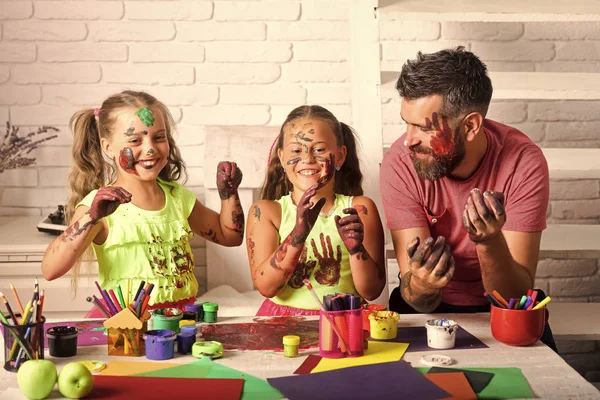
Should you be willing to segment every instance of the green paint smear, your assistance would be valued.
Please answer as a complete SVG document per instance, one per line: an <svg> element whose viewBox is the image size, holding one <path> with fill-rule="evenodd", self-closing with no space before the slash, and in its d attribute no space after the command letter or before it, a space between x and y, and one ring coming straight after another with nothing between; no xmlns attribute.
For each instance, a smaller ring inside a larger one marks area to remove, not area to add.
<svg viewBox="0 0 600 400"><path fill-rule="evenodd" d="M146 107L139 110L135 113L146 127L149 127L154 125L155 118L153 116L152 111L148 108Z"/></svg>

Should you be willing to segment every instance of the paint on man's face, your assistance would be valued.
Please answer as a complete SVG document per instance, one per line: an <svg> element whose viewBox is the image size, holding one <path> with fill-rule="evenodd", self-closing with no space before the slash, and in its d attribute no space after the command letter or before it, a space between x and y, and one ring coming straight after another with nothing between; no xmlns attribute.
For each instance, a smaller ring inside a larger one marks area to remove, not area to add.
<svg viewBox="0 0 600 400"><path fill-rule="evenodd" d="M135 114L139 117L141 121L146 127L150 127L154 125L155 119L153 115L151 110L149 108L145 107L135 112Z"/></svg>
<svg viewBox="0 0 600 400"><path fill-rule="evenodd" d="M426 126L430 129L435 129L435 134L430 141L432 152L437 155L446 154L452 151L454 147L454 141L452 129L448 125L447 117L442 116L442 127L439 126L438 115L435 111L432 115L432 119L426 118ZM458 134L458 127L457 132Z"/></svg>
<svg viewBox="0 0 600 400"><path fill-rule="evenodd" d="M135 168L136 162L134 158L132 148L126 147L121 150L119 157L119 163L121 167L125 171L131 174L139 175Z"/></svg>

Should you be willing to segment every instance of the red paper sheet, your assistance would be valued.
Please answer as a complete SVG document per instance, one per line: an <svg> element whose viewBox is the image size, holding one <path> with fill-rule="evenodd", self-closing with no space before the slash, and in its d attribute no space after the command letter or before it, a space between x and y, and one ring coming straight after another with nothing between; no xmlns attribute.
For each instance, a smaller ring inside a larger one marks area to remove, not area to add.
<svg viewBox="0 0 600 400"><path fill-rule="evenodd" d="M155 399L159 400L170 399L196 398L209 399L240 400L244 383L244 379L221 379L199 378L192 379L180 378L163 378L128 376L114 376L94 375L94 387L87 399L109 399L124 400L139 399L150 400Z"/></svg>
<svg viewBox="0 0 600 400"><path fill-rule="evenodd" d="M308 374L318 365L322 358L322 357L318 355L310 354L305 360L298 368L293 374L298 374L296 375L304 374Z"/></svg>
<svg viewBox="0 0 600 400"><path fill-rule="evenodd" d="M444 390L452 395L452 397L444 398L443 400L452 400L456 399L465 400L476 400L477 396L473 390L466 377L461 371L456 373L452 372L452 373L425 374L424 376L432 382Z"/></svg>

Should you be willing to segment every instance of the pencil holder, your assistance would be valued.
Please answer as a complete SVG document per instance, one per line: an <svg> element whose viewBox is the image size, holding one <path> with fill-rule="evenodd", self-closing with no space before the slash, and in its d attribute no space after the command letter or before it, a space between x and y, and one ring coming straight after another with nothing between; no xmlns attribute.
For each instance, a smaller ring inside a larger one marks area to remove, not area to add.
<svg viewBox="0 0 600 400"><path fill-rule="evenodd" d="M143 335L147 330L147 325L150 315L147 311L139 318L132 312L130 308L126 308L103 323L103 325L108 331L108 342L107 347L109 356L129 356L138 357L146 354L145 343L143 339Z"/></svg>
<svg viewBox="0 0 600 400"><path fill-rule="evenodd" d="M44 359L44 329L45 317L41 317L39 322L34 322L21 325L15 325L11 318L6 316L9 324L5 324L2 320L2 329L4 341L4 367L7 371L16 372L20 366L26 361L32 359ZM21 321L21 314L16 314L17 320Z"/></svg>
<svg viewBox="0 0 600 400"><path fill-rule="evenodd" d="M545 325L547 323L549 316L547 309L543 307L536 310L521 310L500 308L492 305L490 312L490 326L493 337L498 341L507 345L516 346L525 346L534 344L542 337Z"/></svg>
<svg viewBox="0 0 600 400"><path fill-rule="evenodd" d="M319 351L321 356L327 358L357 357L362 356L364 352L363 341L363 323L362 308L356 310L334 311L321 311L319 325Z"/></svg>
<svg viewBox="0 0 600 400"><path fill-rule="evenodd" d="M78 331L76 327L70 326L55 326L50 328L46 331L46 335L48 342L49 354L54 357L71 357L76 355L77 351L77 341Z"/></svg>

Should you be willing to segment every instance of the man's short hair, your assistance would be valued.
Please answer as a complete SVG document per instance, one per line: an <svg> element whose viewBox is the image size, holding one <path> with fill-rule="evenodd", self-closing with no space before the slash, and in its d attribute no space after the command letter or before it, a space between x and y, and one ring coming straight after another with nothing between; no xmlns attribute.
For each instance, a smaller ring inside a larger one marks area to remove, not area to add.
<svg viewBox="0 0 600 400"><path fill-rule="evenodd" d="M416 59L407 61L403 67L397 82L396 87L401 97L408 100L412 100L433 95L442 95L442 106L441 113L449 117L454 117L472 112L478 112L485 117L491 100L493 90L491 81L487 73L487 67L476 55L461 46L454 49L447 49L428 54L418 53Z"/></svg>

